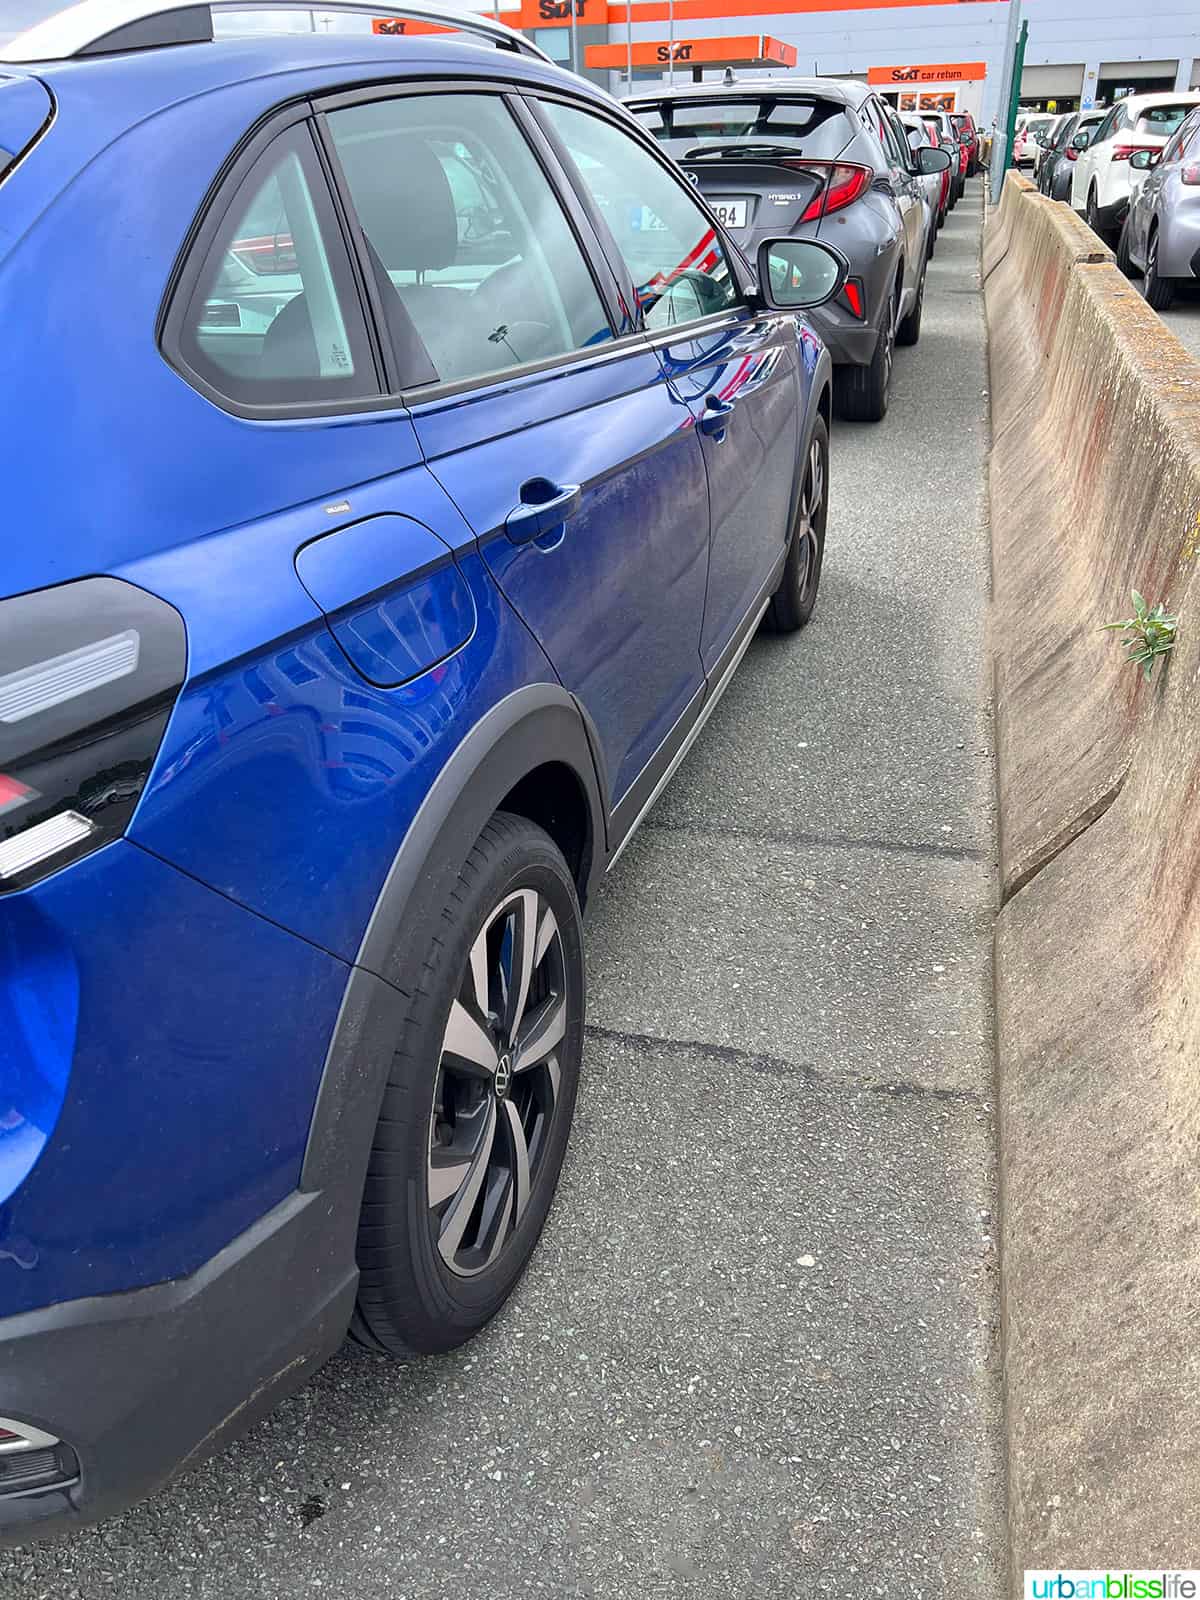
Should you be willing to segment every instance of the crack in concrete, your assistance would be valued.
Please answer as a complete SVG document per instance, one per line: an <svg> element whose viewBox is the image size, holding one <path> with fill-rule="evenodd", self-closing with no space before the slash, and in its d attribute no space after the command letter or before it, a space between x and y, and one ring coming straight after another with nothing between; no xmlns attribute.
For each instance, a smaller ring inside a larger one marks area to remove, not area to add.
<svg viewBox="0 0 1200 1600"><path fill-rule="evenodd" d="M663 821L648 818L642 825L642 831L660 831L698 835L714 835L758 844L873 851L931 858L982 861L990 859L988 852L976 848L946 844L886 840L879 838L813 834L800 832L743 829L716 823L696 823Z"/></svg>
<svg viewBox="0 0 1200 1600"><path fill-rule="evenodd" d="M881 1081L862 1078L840 1079L821 1072L807 1063L795 1062L763 1052L748 1051L710 1041L676 1039L589 1023L585 1025L585 1035L598 1040L620 1043L637 1050L695 1055L748 1069L757 1073L835 1088L847 1088L897 1098L909 1098L982 1104L982 1096L972 1089L923 1085L908 1081Z"/></svg>

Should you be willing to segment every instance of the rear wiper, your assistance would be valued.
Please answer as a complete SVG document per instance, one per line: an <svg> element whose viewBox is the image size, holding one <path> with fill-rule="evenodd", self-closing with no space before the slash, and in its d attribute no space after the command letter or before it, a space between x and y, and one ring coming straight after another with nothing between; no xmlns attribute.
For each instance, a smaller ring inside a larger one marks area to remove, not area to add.
<svg viewBox="0 0 1200 1600"><path fill-rule="evenodd" d="M698 146L686 152L680 159L685 160L698 160L710 158L735 157L793 157L800 154L796 147L763 142L757 143L747 141L735 144L709 145Z"/></svg>

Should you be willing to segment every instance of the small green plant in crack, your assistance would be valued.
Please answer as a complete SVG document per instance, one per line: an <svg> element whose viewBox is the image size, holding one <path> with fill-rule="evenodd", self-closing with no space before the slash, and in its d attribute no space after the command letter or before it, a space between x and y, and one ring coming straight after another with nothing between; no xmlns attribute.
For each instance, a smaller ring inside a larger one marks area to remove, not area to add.
<svg viewBox="0 0 1200 1600"><path fill-rule="evenodd" d="M1150 680L1157 657L1167 655L1174 646L1178 617L1166 614L1164 602L1150 608L1142 595L1134 589L1132 596L1134 615L1124 620L1104 625L1103 631L1119 630L1125 633L1126 660L1131 664L1142 666L1145 678Z"/></svg>

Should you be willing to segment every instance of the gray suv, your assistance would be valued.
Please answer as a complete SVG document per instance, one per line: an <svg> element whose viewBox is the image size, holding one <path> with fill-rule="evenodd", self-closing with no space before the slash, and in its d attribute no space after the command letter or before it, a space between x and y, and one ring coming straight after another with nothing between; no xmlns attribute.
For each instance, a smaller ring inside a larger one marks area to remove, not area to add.
<svg viewBox="0 0 1200 1600"><path fill-rule="evenodd" d="M667 149L703 193L727 231L751 260L761 239L787 234L817 238L836 247L849 261L849 278L836 298L810 314L835 362L835 390L840 414L853 420L879 420L886 414L895 343L915 344L920 332L928 243L928 216L921 175L944 170L950 158L931 146L912 151L895 113L863 83L793 76L726 84L696 84L630 97L625 106Z"/></svg>

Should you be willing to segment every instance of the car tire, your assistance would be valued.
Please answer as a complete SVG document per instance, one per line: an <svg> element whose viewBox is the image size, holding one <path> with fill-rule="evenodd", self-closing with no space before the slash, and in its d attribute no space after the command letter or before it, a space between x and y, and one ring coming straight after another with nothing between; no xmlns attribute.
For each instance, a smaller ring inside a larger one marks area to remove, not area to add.
<svg viewBox="0 0 1200 1600"><path fill-rule="evenodd" d="M932 259L935 253L937 240L937 229L936 224L929 232L926 255L926 261Z"/></svg>
<svg viewBox="0 0 1200 1600"><path fill-rule="evenodd" d="M899 324L896 334L896 342L900 345L908 347L915 346L920 338L924 296L926 285L926 272L923 268L918 285L916 297L912 308Z"/></svg>
<svg viewBox="0 0 1200 1600"><path fill-rule="evenodd" d="M894 300L889 307L879 331L871 361L865 365L850 365L837 368L835 375L835 392L840 417L850 421L881 421L887 413L895 343Z"/></svg>
<svg viewBox="0 0 1200 1600"><path fill-rule="evenodd" d="M781 582L770 601L768 616L773 631L784 633L796 631L809 623L817 598L823 560L828 503L829 461L829 433L824 417L817 415L809 444L800 499L793 526Z"/></svg>
<svg viewBox="0 0 1200 1600"><path fill-rule="evenodd" d="M1120 271L1127 277L1134 276L1135 271L1130 252L1130 241L1131 215L1127 214L1121 228L1115 251L1116 264Z"/></svg>
<svg viewBox="0 0 1200 1600"><path fill-rule="evenodd" d="M549 834L522 816L499 812L490 820L464 863L428 947L395 1048L367 1171L357 1242L360 1282L351 1336L372 1350L397 1357L446 1351L467 1341L499 1311L519 1280L540 1235L557 1184L574 1110L582 1052L584 1005L584 965L580 907L570 869Z"/></svg>
<svg viewBox="0 0 1200 1600"><path fill-rule="evenodd" d="M1094 183L1089 188L1086 205L1085 218L1089 227L1098 237L1103 238L1103 234L1099 216L1098 200L1096 187Z"/></svg>
<svg viewBox="0 0 1200 1600"><path fill-rule="evenodd" d="M1175 284L1173 280L1161 277L1158 272L1158 232L1155 228L1148 237L1145 270L1143 276L1143 294L1148 305L1153 309L1160 312L1170 308L1175 298Z"/></svg>

